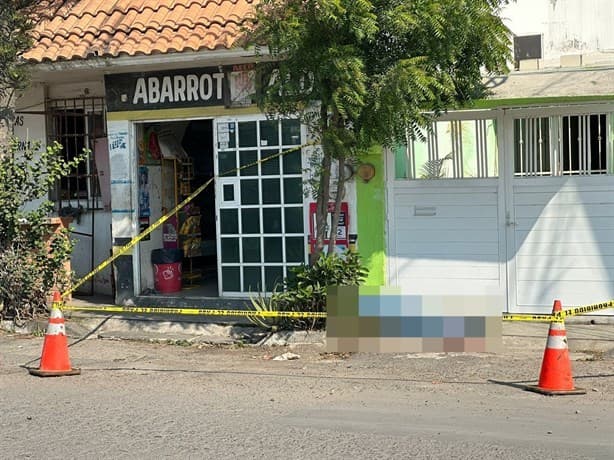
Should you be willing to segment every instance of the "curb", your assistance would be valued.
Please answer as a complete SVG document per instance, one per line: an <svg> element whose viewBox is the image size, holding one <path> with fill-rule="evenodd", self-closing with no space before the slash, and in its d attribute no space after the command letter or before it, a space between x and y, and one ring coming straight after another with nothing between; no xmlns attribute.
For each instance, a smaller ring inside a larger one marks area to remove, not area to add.
<svg viewBox="0 0 614 460"><path fill-rule="evenodd" d="M218 345L249 344L272 347L279 346L309 344L325 344L325 331L285 331L273 332L254 326L247 326L243 324L224 324L205 322L177 321L109 316L85 316L73 317L66 324L66 333L68 337L75 339L91 338L161 342L173 342L191 344L207 344ZM32 320L21 326L17 326L11 321L0 321L0 330L11 333L20 334L34 334L45 331L47 324L46 320Z"/></svg>

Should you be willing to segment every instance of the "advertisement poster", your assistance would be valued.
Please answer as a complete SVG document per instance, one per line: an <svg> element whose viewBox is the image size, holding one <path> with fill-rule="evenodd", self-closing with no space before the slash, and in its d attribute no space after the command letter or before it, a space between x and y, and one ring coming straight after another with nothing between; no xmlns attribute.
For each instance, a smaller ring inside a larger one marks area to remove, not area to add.
<svg viewBox="0 0 614 460"><path fill-rule="evenodd" d="M139 169L139 187L138 191L139 201L139 217L150 217L149 183L149 179L148 168L145 166L140 166Z"/></svg>

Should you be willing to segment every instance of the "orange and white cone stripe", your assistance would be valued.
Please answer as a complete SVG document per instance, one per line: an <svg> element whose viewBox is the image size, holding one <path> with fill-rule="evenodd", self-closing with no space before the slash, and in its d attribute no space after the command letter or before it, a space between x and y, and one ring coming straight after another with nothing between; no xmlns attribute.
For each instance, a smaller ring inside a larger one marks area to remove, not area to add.
<svg viewBox="0 0 614 460"><path fill-rule="evenodd" d="M66 335L65 323L62 312L59 308L53 307L50 314L46 335Z"/></svg>
<svg viewBox="0 0 614 460"><path fill-rule="evenodd" d="M546 348L551 349L568 349L568 343L566 335L566 331L565 326L563 322L553 322L550 327L547 341Z"/></svg>

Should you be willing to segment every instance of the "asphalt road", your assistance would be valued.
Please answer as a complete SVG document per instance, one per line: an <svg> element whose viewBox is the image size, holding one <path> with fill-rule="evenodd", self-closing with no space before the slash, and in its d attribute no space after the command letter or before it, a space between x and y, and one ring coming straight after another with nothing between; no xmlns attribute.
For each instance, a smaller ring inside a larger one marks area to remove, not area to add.
<svg viewBox="0 0 614 460"><path fill-rule="evenodd" d="M273 361L288 348L184 346L133 341L88 339L69 347L73 366L82 368L81 376L42 378L30 376L21 365L37 366L43 338L0 334L0 459L206 458L363 459L382 458L456 459L614 459L614 334L614 326L568 327L576 385L589 390L585 396L546 397L519 389L517 383L537 380L545 338L543 326L509 332L504 339L505 351L500 354L373 354L329 355L318 345L297 346L290 350L301 357L292 361Z"/></svg>

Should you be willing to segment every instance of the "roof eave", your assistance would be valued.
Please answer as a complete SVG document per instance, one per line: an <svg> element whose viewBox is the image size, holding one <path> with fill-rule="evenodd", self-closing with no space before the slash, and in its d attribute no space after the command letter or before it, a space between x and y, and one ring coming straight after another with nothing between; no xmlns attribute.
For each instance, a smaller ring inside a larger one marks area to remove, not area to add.
<svg viewBox="0 0 614 460"><path fill-rule="evenodd" d="M83 75L84 71L93 75L152 71L165 69L202 67L247 63L262 59L266 52L261 49L257 55L254 49L233 48L229 49L207 50L191 52L130 56L106 57L92 57L85 59L63 61L32 63L26 64L32 69L32 80L36 82L48 81L59 77L76 73Z"/></svg>

